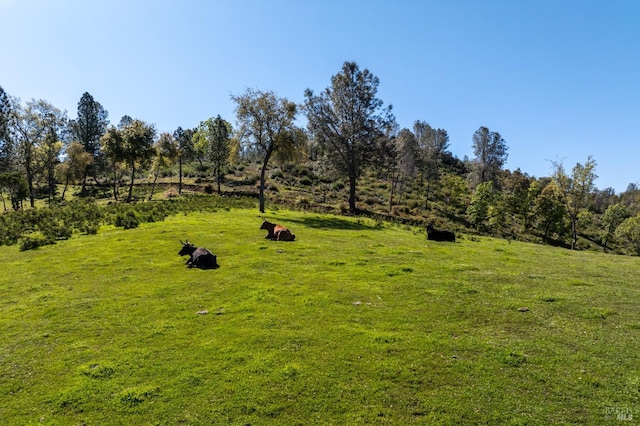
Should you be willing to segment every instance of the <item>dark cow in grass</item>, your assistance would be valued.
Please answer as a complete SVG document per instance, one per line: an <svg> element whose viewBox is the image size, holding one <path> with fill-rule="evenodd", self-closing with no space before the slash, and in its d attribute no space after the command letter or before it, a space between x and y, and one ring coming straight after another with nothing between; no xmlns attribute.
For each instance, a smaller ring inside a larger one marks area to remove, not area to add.
<svg viewBox="0 0 640 426"><path fill-rule="evenodd" d="M435 241L446 241L455 242L455 236L454 232L447 230L439 230L434 228L433 224L429 224L426 228L427 232L427 239Z"/></svg>
<svg viewBox="0 0 640 426"><path fill-rule="evenodd" d="M269 222L265 220L264 221L260 228L268 231L266 238L267 239L278 241L295 241L295 235L285 227L280 225Z"/></svg>
<svg viewBox="0 0 640 426"><path fill-rule="evenodd" d="M182 249L177 253L181 256L189 255L190 256L186 263L187 267L190 268L196 267L202 269L216 269L220 266L217 263L217 259L216 255L212 254L207 248L197 247L187 241L185 242L180 241L183 245Z"/></svg>

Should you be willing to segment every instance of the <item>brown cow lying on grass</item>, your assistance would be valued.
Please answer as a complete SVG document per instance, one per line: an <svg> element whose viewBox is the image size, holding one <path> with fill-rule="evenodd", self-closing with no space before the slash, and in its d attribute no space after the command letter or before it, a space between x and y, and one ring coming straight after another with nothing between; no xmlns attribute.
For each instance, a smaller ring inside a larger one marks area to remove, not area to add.
<svg viewBox="0 0 640 426"><path fill-rule="evenodd" d="M264 229L268 231L266 238L267 239L278 241L295 241L295 235L285 227L277 224L271 223L265 220L259 229Z"/></svg>

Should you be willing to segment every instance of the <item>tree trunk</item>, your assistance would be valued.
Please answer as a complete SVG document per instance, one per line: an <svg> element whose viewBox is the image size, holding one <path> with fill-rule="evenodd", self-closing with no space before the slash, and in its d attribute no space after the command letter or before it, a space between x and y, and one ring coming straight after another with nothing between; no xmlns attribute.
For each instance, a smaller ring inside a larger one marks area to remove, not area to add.
<svg viewBox="0 0 640 426"><path fill-rule="evenodd" d="M85 195L86 187L86 183L88 172L88 166L85 168L82 181L80 194L83 195Z"/></svg>
<svg viewBox="0 0 640 426"><path fill-rule="evenodd" d="M26 177L28 186L29 196L31 208L35 208L35 199L33 179L33 174L31 168L31 155L27 153L25 160L25 165Z"/></svg>
<svg viewBox="0 0 640 426"><path fill-rule="evenodd" d="M395 176L392 172L391 175L391 184L389 202L389 214L393 213L392 212L393 201L396 188L400 181L400 178L401 174L399 171Z"/></svg>
<svg viewBox="0 0 640 426"><path fill-rule="evenodd" d="M50 168L48 175L49 195L49 203L51 203L55 198L56 185L55 184L55 178L53 174L53 170L51 169Z"/></svg>
<svg viewBox="0 0 640 426"><path fill-rule="evenodd" d="M216 168L217 184L217 190L218 194L221 194L221 166L219 163Z"/></svg>
<svg viewBox="0 0 640 426"><path fill-rule="evenodd" d="M182 192L182 157L180 154L179 159L179 186L178 193L181 194Z"/></svg>
<svg viewBox="0 0 640 426"><path fill-rule="evenodd" d="M356 204L356 186L357 178L354 173L350 173L349 180L349 207L350 211L354 213L357 211Z"/></svg>
<svg viewBox="0 0 640 426"><path fill-rule="evenodd" d="M429 177L426 182L427 182L426 185L425 204L425 208L426 210L429 209L430 192L431 186L431 182Z"/></svg>
<svg viewBox="0 0 640 426"><path fill-rule="evenodd" d="M61 197L61 200L64 200L65 198L66 191L68 187L69 181L69 175L68 172L65 181L65 183Z"/></svg>
<svg viewBox="0 0 640 426"><path fill-rule="evenodd" d="M260 179L259 196L259 209L261 213L265 213L265 200L264 193L265 183L266 169L268 161L268 154L264 159L261 171Z"/></svg>
<svg viewBox="0 0 640 426"><path fill-rule="evenodd" d="M153 196L159 172L160 167L158 166L156 170L149 198L148 197L148 201L151 201Z"/></svg>
<svg viewBox="0 0 640 426"><path fill-rule="evenodd" d="M132 170L131 179L128 196L127 198L127 202L131 202L132 198L132 193L134 184L135 174L135 165L132 165Z"/></svg>
<svg viewBox="0 0 640 426"><path fill-rule="evenodd" d="M577 218L571 217L572 238L571 246L571 250L576 250L577 242Z"/></svg>
<svg viewBox="0 0 640 426"><path fill-rule="evenodd" d="M115 201L118 201L118 183L117 168L117 164L114 162L113 166L114 174L113 182L114 198Z"/></svg>

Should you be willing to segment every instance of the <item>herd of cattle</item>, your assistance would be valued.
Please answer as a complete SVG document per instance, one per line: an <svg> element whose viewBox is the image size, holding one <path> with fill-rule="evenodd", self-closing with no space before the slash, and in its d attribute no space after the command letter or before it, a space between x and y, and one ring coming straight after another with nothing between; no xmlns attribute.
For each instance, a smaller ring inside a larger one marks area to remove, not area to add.
<svg viewBox="0 0 640 426"><path fill-rule="evenodd" d="M180 240L183 246L177 255L184 256L190 256L186 263L188 268L211 269L218 269L217 256L207 249L202 247L198 247L190 243L188 240L184 242ZM259 229L268 231L268 235L264 238L275 241L295 241L295 235L284 226L272 223L265 220ZM448 241L455 242L455 235L453 231L435 229L432 223L426 226L427 240L440 241Z"/></svg>

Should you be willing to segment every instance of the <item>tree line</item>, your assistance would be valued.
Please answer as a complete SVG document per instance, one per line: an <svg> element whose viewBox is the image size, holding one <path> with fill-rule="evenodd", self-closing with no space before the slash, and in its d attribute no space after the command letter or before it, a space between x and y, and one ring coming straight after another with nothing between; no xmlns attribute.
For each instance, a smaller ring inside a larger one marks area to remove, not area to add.
<svg viewBox="0 0 640 426"><path fill-rule="evenodd" d="M196 167L209 172L219 193L229 167L248 161L259 163L258 195L260 212L264 212L270 169L288 163L307 164L326 182L344 182L349 213L361 212L361 184L373 180L384 183L387 213L391 216L420 218L509 238L535 237L542 241L576 249L591 245L607 249L624 248L640 255L640 189L633 183L620 195L612 189L598 190L595 186L597 162L591 157L567 171L561 162L554 162L552 176L538 178L504 168L508 155L508 144L498 132L481 126L471 137L474 158L457 159L449 150L449 137L446 130L433 127L425 120L416 120L411 129L399 128L390 105L385 106L377 94L379 79L367 69L362 69L354 62L345 62L328 87L317 93L308 88L304 93L304 103L297 104L272 92L249 89L230 98L235 105L236 128L220 115L203 120L196 128L159 133L153 124L126 115L115 125L110 123L108 111L88 93L82 94L75 119L43 100L22 101L9 95L0 87L0 193L4 210L22 211L24 199L34 208L36 197L44 197L50 203L64 201L69 185L79 185L79 196L89 196L98 187L109 187L114 201L133 202L135 179L145 176L150 185L148 200L153 198L158 178L164 169L177 168L178 192L182 192L184 167ZM298 117L306 117L306 127L298 127Z"/></svg>

